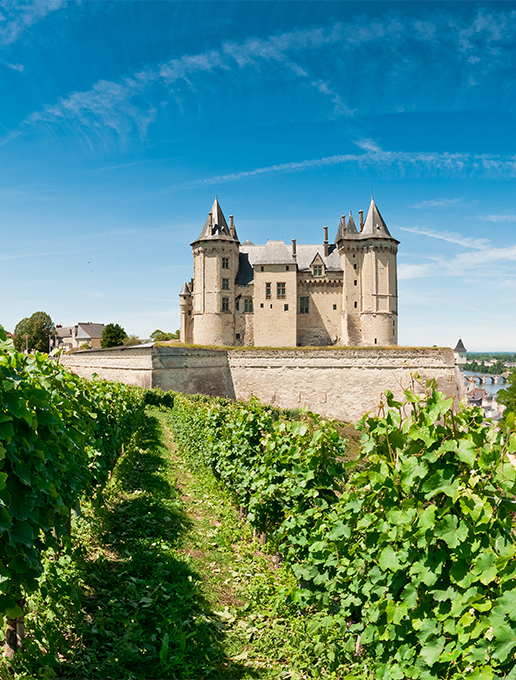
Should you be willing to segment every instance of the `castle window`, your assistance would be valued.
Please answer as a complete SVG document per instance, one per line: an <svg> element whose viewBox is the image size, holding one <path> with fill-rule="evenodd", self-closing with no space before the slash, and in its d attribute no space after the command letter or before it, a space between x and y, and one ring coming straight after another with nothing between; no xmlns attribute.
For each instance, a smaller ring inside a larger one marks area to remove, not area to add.
<svg viewBox="0 0 516 680"><path fill-rule="evenodd" d="M313 265L313 276L322 276L323 274L323 266L321 265Z"/></svg>
<svg viewBox="0 0 516 680"><path fill-rule="evenodd" d="M222 300L222 311L229 311L229 298L223 297Z"/></svg>
<svg viewBox="0 0 516 680"><path fill-rule="evenodd" d="M270 299L271 297L271 283L266 283L265 286L265 293L266 299Z"/></svg>
<svg viewBox="0 0 516 680"><path fill-rule="evenodd" d="M264 303L260 303L260 308L264 308Z"/></svg>
<svg viewBox="0 0 516 680"><path fill-rule="evenodd" d="M222 269L229 269L229 258L225 257L222 257Z"/></svg>
<svg viewBox="0 0 516 680"><path fill-rule="evenodd" d="M358 284L357 280L354 280L354 286L357 286L357 282Z"/></svg>
<svg viewBox="0 0 516 680"><path fill-rule="evenodd" d="M354 303L354 308L357 308L358 306L358 304L356 300Z"/></svg>
<svg viewBox="0 0 516 680"><path fill-rule="evenodd" d="M237 333L236 335L236 339L239 340L240 338L240 333Z"/></svg>
<svg viewBox="0 0 516 680"><path fill-rule="evenodd" d="M247 313L252 313L253 311L253 302L252 298L244 298L244 312Z"/></svg>
<svg viewBox="0 0 516 680"><path fill-rule="evenodd" d="M299 302L300 300L300 314L308 314L309 312L309 297L300 297Z"/></svg>
<svg viewBox="0 0 516 680"><path fill-rule="evenodd" d="M333 304L333 310L336 310L337 309L337 305L335 304Z"/></svg>
<svg viewBox="0 0 516 680"><path fill-rule="evenodd" d="M229 290L229 279L225 278L222 278L222 290Z"/></svg>
<svg viewBox="0 0 516 680"><path fill-rule="evenodd" d="M288 307L289 308L288 304L284 304L284 311L288 311Z"/></svg>
<svg viewBox="0 0 516 680"><path fill-rule="evenodd" d="M286 283L284 282L277 282L277 298L285 298L286 296Z"/></svg>
<svg viewBox="0 0 516 680"><path fill-rule="evenodd" d="M235 310L238 311L239 311L239 299L237 298L235 302Z"/></svg>
<svg viewBox="0 0 516 680"><path fill-rule="evenodd" d="M264 270L264 266L261 266L260 269L262 273Z"/></svg>
<svg viewBox="0 0 516 680"><path fill-rule="evenodd" d="M286 266L286 271L289 271L289 265Z"/></svg>
<svg viewBox="0 0 516 680"><path fill-rule="evenodd" d="M354 269L355 271L357 267L356 264L353 264Z"/></svg>

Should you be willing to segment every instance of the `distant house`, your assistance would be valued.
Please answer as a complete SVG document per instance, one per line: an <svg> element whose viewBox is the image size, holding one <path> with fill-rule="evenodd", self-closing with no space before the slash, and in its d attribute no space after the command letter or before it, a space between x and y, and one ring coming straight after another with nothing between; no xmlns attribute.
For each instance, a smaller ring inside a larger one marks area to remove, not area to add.
<svg viewBox="0 0 516 680"><path fill-rule="evenodd" d="M78 348L85 344L92 348L100 348L102 335L105 325L91 322L86 323L82 322L70 327L64 327L60 325L56 325L57 339L57 346L67 350Z"/></svg>

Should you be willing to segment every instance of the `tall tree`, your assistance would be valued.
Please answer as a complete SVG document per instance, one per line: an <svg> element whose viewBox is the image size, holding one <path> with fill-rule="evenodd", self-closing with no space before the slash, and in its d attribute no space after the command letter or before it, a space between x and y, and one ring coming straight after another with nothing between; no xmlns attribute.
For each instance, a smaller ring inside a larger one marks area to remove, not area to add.
<svg viewBox="0 0 516 680"><path fill-rule="evenodd" d="M109 323L111 324L107 324L103 331L101 341L101 348L106 348L120 346L123 344L124 340L127 336L125 330L118 324Z"/></svg>
<svg viewBox="0 0 516 680"><path fill-rule="evenodd" d="M16 326L14 331L13 338L15 348L19 351L24 351L27 347L29 351L34 350L42 352L49 352L50 339L55 337L56 333L54 324L50 316L46 313L42 311L34 312L31 317L22 319Z"/></svg>

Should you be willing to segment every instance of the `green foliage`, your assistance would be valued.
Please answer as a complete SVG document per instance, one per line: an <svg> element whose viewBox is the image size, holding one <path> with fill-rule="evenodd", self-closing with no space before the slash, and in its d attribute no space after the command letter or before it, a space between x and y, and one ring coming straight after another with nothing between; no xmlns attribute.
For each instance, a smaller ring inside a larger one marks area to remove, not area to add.
<svg viewBox="0 0 516 680"><path fill-rule="evenodd" d="M514 369L507 379L508 387L504 389L499 390L497 394L497 402L506 407L503 415L502 422L507 424L511 414L513 415L511 429L514 429L514 417L516 414L516 372Z"/></svg>
<svg viewBox="0 0 516 680"><path fill-rule="evenodd" d="M174 333L170 333L164 332L158 329L154 331L154 332L150 334L150 338L155 342L159 342L166 341L174 339L179 339L180 335L180 330L176 330Z"/></svg>
<svg viewBox="0 0 516 680"><path fill-rule="evenodd" d="M122 344L125 346L137 345L142 344L142 342L138 336L133 334L132 334L125 337Z"/></svg>
<svg viewBox="0 0 516 680"><path fill-rule="evenodd" d="M516 474L504 453L516 454L516 438L483 425L480 409L465 409L454 415L451 400L431 387L424 396L405 391L406 403L396 403L389 392L377 416L366 415L360 423L363 433L362 456L358 462L343 463L343 444L331 426L311 416L306 423L275 422L270 411L256 402L247 405L176 395L171 422L179 442L191 460L210 465L248 513L249 522L267 533L295 574L299 585L283 593L292 602L326 611L334 627L344 630L339 649L346 651L356 637L374 659L377 678L485 678L513 674L516 643L516 549L512 524ZM343 485L345 467L350 475Z"/></svg>
<svg viewBox="0 0 516 680"><path fill-rule="evenodd" d="M23 319L16 325L13 336L14 347L20 352L25 350L27 345L29 351L36 350L36 351L48 353L49 349L49 341L50 337L55 337L55 326L50 316L44 312L40 311L34 313L31 317ZM28 339L25 338L28 334Z"/></svg>
<svg viewBox="0 0 516 680"><path fill-rule="evenodd" d="M0 616L19 616L16 602L35 589L42 570L42 555L48 547L56 548L67 532L70 510L83 494L90 495L104 484L122 446L140 424L143 412L143 390L97 380L88 383L38 352L31 357L17 352L0 328Z"/></svg>
<svg viewBox="0 0 516 680"><path fill-rule="evenodd" d="M107 324L103 331L101 341L101 348L117 347L124 344L124 340L127 336L125 330L118 324L109 323L111 324Z"/></svg>

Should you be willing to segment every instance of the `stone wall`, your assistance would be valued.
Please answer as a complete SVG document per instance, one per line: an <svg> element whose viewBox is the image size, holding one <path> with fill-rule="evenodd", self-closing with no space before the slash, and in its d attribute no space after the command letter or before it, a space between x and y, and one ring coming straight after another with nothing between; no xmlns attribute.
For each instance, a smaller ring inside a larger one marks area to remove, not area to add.
<svg viewBox="0 0 516 680"><path fill-rule="evenodd" d="M167 346L161 347L148 346L79 352L62 357L63 363L82 376L89 377L95 372L105 378L148 387L160 387L165 390L175 390L186 393L201 393L248 401L253 394L264 402L285 408L306 407L326 417L355 422L367 411L377 406L384 391L389 390L398 398L402 398L403 390L411 384L411 374L418 372L423 380L436 379L439 388L449 396L463 398L462 382L454 363L453 350L444 348L412 349L395 348L377 349L347 349L335 348L324 350L301 349L281 350L238 349L224 350Z"/></svg>

